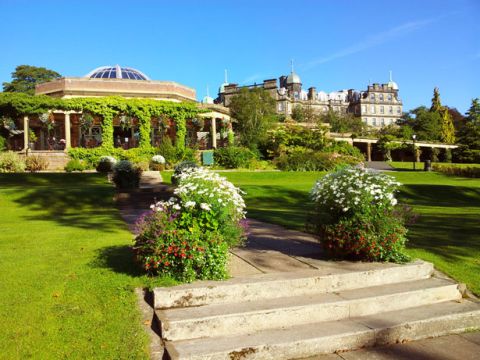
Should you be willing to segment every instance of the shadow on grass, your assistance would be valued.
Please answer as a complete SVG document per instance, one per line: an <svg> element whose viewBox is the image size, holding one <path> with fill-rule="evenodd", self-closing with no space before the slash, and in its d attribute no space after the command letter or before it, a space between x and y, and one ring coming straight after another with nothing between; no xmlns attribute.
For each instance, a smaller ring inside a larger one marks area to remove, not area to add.
<svg viewBox="0 0 480 360"><path fill-rule="evenodd" d="M470 258L476 253L480 253L480 222L478 214L439 214L422 214L418 222L411 227L409 237L410 241L408 247L411 248L423 249L440 256L449 261L462 261L463 258Z"/></svg>
<svg viewBox="0 0 480 360"><path fill-rule="evenodd" d="M110 246L99 249L93 261L89 265L95 268L102 268L111 270L117 273L125 274L134 277L140 277L145 274L140 267L134 261L135 256L131 247L126 245L120 245L116 246Z"/></svg>
<svg viewBox="0 0 480 360"><path fill-rule="evenodd" d="M0 177L0 187L16 192L12 195L13 201L28 211L27 215L22 216L27 220L46 221L53 221L61 225L86 229L94 229L104 232L112 232L117 231L125 226L114 206L113 198L114 190L112 186L106 182L105 177L97 174L78 174L51 173L47 174L5 174Z"/></svg>
<svg viewBox="0 0 480 360"><path fill-rule="evenodd" d="M455 207L480 207L480 188L458 186L423 184L409 184L401 187L399 199L402 201L406 201L415 205L428 206Z"/></svg>

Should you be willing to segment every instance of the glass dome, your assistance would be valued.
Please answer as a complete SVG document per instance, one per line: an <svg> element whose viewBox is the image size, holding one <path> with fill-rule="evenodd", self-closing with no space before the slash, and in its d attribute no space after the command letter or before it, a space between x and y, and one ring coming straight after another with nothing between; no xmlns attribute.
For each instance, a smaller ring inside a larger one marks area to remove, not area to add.
<svg viewBox="0 0 480 360"><path fill-rule="evenodd" d="M118 65L114 66L105 66L99 67L95 69L85 76L89 78L116 79L139 80L151 80L147 76L140 71L136 69L127 67L121 67Z"/></svg>

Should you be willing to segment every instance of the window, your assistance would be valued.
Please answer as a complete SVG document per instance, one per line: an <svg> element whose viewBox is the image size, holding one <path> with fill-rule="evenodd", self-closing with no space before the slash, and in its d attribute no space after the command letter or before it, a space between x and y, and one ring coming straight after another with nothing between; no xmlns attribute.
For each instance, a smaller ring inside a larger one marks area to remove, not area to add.
<svg viewBox="0 0 480 360"><path fill-rule="evenodd" d="M397 107L397 114L401 114L401 108L399 107Z"/></svg>
<svg viewBox="0 0 480 360"><path fill-rule="evenodd" d="M389 113L392 114L393 114L393 107L391 106L389 106Z"/></svg>
<svg viewBox="0 0 480 360"><path fill-rule="evenodd" d="M385 126L385 120L383 117L381 120L381 125L384 126Z"/></svg>
<svg viewBox="0 0 480 360"><path fill-rule="evenodd" d="M367 106L366 105L362 105L362 112L365 113L367 112Z"/></svg>
<svg viewBox="0 0 480 360"><path fill-rule="evenodd" d="M384 112L384 106L380 106L380 113L383 114Z"/></svg>
<svg viewBox="0 0 480 360"><path fill-rule="evenodd" d="M379 96L379 100L382 101L384 100L384 98L383 94L380 94Z"/></svg>
<svg viewBox="0 0 480 360"><path fill-rule="evenodd" d="M375 114L375 106L373 105L371 105L371 111L369 111L373 114Z"/></svg>
<svg viewBox="0 0 480 360"><path fill-rule="evenodd" d="M372 93L370 96L370 98L373 102L375 99L375 94Z"/></svg>
<svg viewBox="0 0 480 360"><path fill-rule="evenodd" d="M372 125L375 126L377 125L376 118L372 118Z"/></svg>
<svg viewBox="0 0 480 360"><path fill-rule="evenodd" d="M283 103L279 103L278 106L278 111L283 111L284 109Z"/></svg>
<svg viewBox="0 0 480 360"><path fill-rule="evenodd" d="M388 101L392 101L392 94L388 94L387 97Z"/></svg>

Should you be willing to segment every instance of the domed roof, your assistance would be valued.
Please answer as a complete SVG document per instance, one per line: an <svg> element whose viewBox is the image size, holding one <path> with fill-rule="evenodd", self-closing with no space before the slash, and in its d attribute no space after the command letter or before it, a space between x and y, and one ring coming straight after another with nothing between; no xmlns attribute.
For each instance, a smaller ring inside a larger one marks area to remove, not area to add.
<svg viewBox="0 0 480 360"><path fill-rule="evenodd" d="M204 97L202 101L203 104L214 104L214 99L211 97L207 95L207 96Z"/></svg>
<svg viewBox="0 0 480 360"><path fill-rule="evenodd" d="M287 78L287 84L301 84L301 80L298 74L296 74L293 70Z"/></svg>
<svg viewBox="0 0 480 360"><path fill-rule="evenodd" d="M226 82L224 82L224 84L223 82L219 88L218 92L219 94L224 93L225 89L226 86L230 84Z"/></svg>
<svg viewBox="0 0 480 360"><path fill-rule="evenodd" d="M99 67L93 70L84 77L91 78L114 79L139 80L151 80L145 74L138 70L133 68L125 67L121 67L118 65L114 66L105 66Z"/></svg>
<svg viewBox="0 0 480 360"><path fill-rule="evenodd" d="M400 89L399 88L396 82L392 81L389 81L387 85L390 88L396 90Z"/></svg>

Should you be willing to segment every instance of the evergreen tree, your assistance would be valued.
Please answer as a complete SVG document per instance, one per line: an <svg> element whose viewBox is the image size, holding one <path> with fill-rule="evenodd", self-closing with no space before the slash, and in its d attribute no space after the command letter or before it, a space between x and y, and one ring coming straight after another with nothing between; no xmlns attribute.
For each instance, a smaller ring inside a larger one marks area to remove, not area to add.
<svg viewBox="0 0 480 360"><path fill-rule="evenodd" d="M449 144L453 144L455 141L455 129L453 124L452 117L449 112L447 108L444 108L443 111L442 117L441 134L441 138L442 142Z"/></svg>
<svg viewBox="0 0 480 360"><path fill-rule="evenodd" d="M434 94L432 100L432 104L430 110L431 112L435 112L440 113L443 109L443 107L441 103L439 90L438 87L435 87L434 90Z"/></svg>
<svg viewBox="0 0 480 360"><path fill-rule="evenodd" d="M3 82L3 92L17 92L26 93L32 95L34 94L36 85L42 83L50 81L61 77L60 74L52 70L42 67L38 67L27 65L18 65L12 75L12 82Z"/></svg>
<svg viewBox="0 0 480 360"><path fill-rule="evenodd" d="M469 123L473 123L475 125L480 125L480 98L475 98L477 99L472 99L472 104L466 114L467 116L467 120Z"/></svg>

